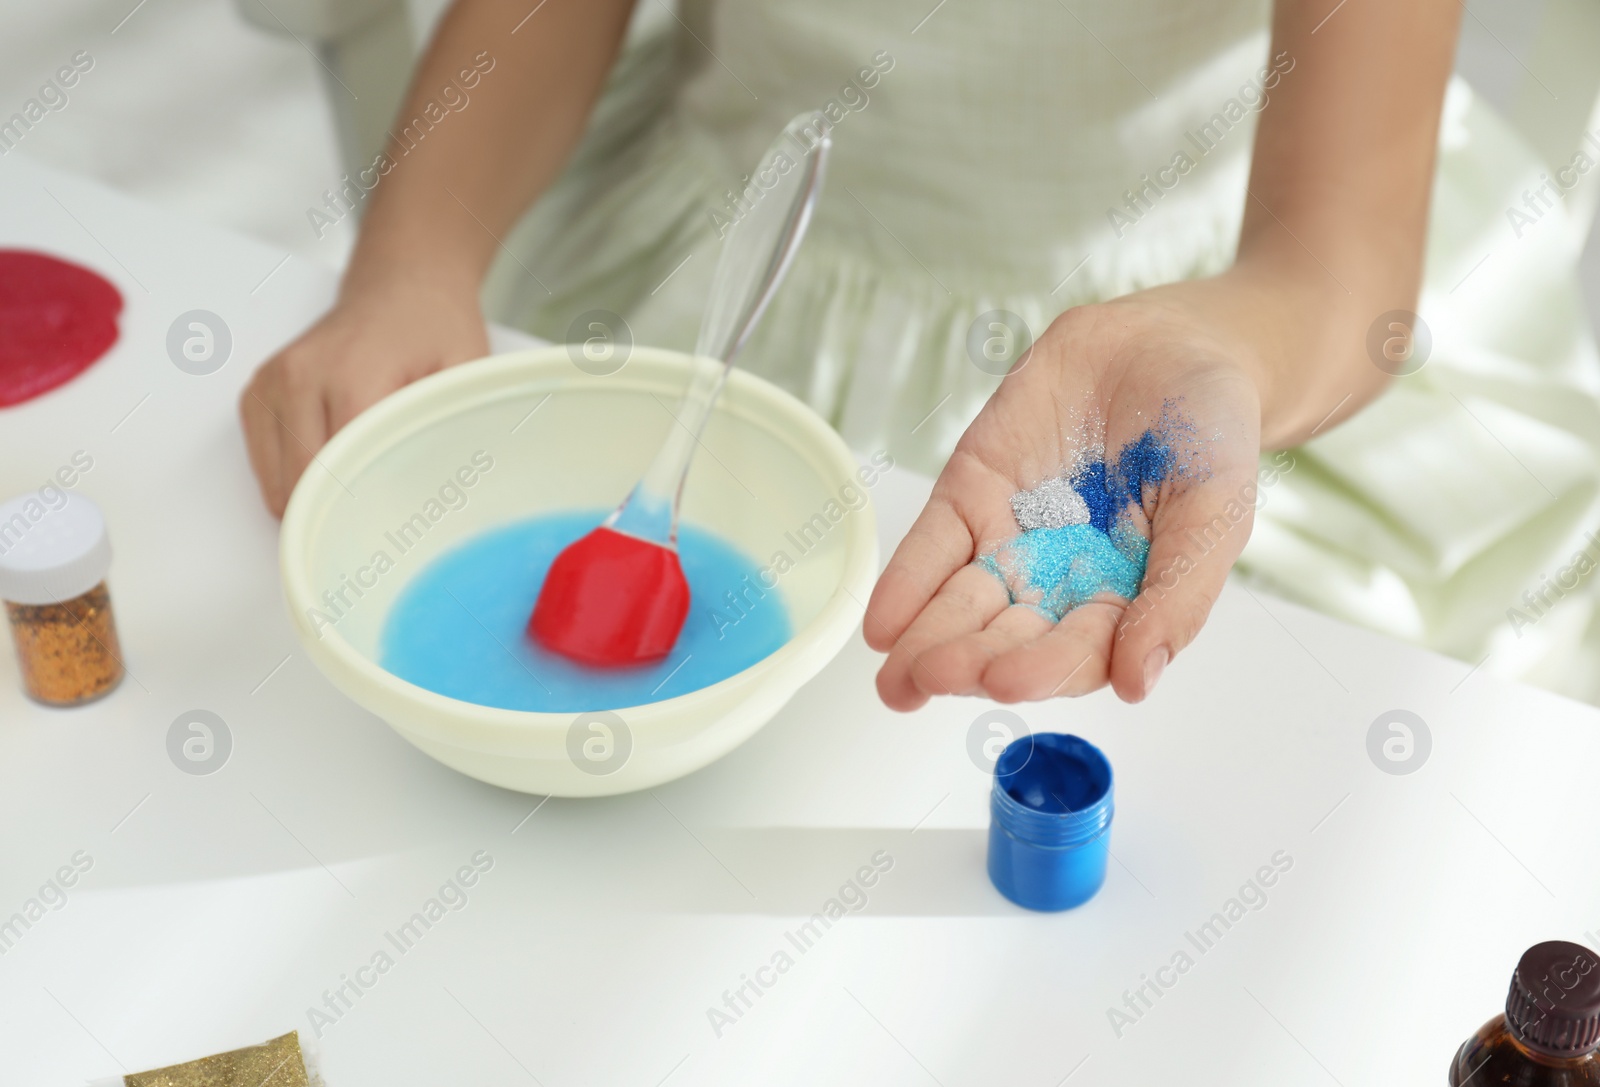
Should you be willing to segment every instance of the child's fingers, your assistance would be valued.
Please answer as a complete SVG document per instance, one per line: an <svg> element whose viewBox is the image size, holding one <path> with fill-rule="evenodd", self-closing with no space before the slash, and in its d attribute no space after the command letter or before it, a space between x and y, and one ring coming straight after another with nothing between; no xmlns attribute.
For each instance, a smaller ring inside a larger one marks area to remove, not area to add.
<svg viewBox="0 0 1600 1087"><path fill-rule="evenodd" d="M1141 592L1122 614L1112 648L1110 679L1119 697L1134 703L1147 696L1168 662L1194 638L1205 621L1249 535L1254 513L1254 465L1240 479L1225 475L1213 478L1159 507Z"/></svg>
<svg viewBox="0 0 1600 1087"><path fill-rule="evenodd" d="M931 500L898 547L871 594L863 627L867 645L879 652L890 651L949 578L969 562L973 554L973 538L965 522L947 502L936 496Z"/></svg>
<svg viewBox="0 0 1600 1087"><path fill-rule="evenodd" d="M978 546L996 542L1015 533L1015 524L1007 504L1015 483L984 459L958 447L942 470L928 504L894 554L874 589L864 629L869 646L881 652L889 650L954 574L973 559Z"/></svg>
<svg viewBox="0 0 1600 1087"><path fill-rule="evenodd" d="M330 383L325 392L327 439L334 435L359 414L397 390L442 368L439 363L428 360L403 371L375 364L346 369L337 383Z"/></svg>
<svg viewBox="0 0 1600 1087"><path fill-rule="evenodd" d="M266 504L274 516L281 516L287 498L281 487L280 436L277 421L256 394L256 382L252 381L240 400L240 412L250 462Z"/></svg>
<svg viewBox="0 0 1600 1087"><path fill-rule="evenodd" d="M282 394L272 406L280 430L279 455L281 490L285 506L297 482L328 438L326 409L320 389L315 387L296 387L285 383Z"/></svg>
<svg viewBox="0 0 1600 1087"><path fill-rule="evenodd" d="M903 711L916 709L926 702L930 693L950 693L938 673L929 667L923 655L930 649L968 633L981 630L1009 605L1009 596L999 581L978 567L968 566L956 572L905 629L903 634L891 642L889 656L877 676L877 688L884 703L892 709Z"/></svg>
<svg viewBox="0 0 1600 1087"><path fill-rule="evenodd" d="M925 693L975 694L980 691L985 670L993 660L1045 635L1052 627L1051 620L1026 605L1011 605L1000 612L984 627L932 646L920 656L926 670L913 673L912 678ZM924 683L924 676L936 677L945 690L932 688Z"/></svg>
<svg viewBox="0 0 1600 1087"><path fill-rule="evenodd" d="M1043 636L1016 647L994 659L982 674L982 688L992 698L1001 702L1037 701L1059 696L1074 697L1099 689L1107 683L1112 643L1124 604L1095 601L1073 610Z"/></svg>

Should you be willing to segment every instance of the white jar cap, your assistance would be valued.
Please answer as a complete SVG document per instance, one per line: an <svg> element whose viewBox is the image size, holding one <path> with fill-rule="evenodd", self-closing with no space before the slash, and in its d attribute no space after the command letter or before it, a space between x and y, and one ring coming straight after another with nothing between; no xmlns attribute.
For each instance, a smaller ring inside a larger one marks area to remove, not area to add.
<svg viewBox="0 0 1600 1087"><path fill-rule="evenodd" d="M32 492L0 504L0 599L20 604L36 605L59 603L78 597L101 582L110 570L111 550L104 518L98 507L87 498L67 491L64 503L58 496L50 503L41 492Z"/></svg>

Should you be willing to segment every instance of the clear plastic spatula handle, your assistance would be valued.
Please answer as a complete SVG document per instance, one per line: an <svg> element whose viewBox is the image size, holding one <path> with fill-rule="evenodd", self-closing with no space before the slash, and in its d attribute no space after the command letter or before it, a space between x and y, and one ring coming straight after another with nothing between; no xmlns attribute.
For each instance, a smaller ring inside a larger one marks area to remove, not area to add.
<svg viewBox="0 0 1600 1087"><path fill-rule="evenodd" d="M830 124L819 111L796 116L761 158L740 203L749 209L727 230L700 330L689 385L673 413L676 421L637 486L606 522L607 527L671 547L675 546L680 495L698 442L731 366L784 277L805 234L820 190L831 146Z"/></svg>

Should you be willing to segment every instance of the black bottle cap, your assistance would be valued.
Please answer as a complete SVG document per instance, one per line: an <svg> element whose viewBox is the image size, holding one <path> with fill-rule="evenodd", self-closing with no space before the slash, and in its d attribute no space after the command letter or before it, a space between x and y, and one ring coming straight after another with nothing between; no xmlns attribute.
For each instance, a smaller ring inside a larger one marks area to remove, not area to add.
<svg viewBox="0 0 1600 1087"><path fill-rule="evenodd" d="M1578 1056L1600 1048L1600 955L1579 944L1562 941L1548 941L1527 949L1518 964L1507 996L1506 1020L1519 1040L1536 1050L1558 1057Z"/></svg>

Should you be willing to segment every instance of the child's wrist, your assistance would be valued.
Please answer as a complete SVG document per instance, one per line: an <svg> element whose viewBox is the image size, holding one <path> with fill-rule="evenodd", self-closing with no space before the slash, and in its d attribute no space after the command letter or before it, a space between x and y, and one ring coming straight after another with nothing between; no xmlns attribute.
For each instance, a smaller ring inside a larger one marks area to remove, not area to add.
<svg viewBox="0 0 1600 1087"><path fill-rule="evenodd" d="M347 302L363 296L421 292L436 296L455 297L476 297L482 278L482 268L473 260L440 253L425 255L405 250L369 249L353 254L341 284L339 301Z"/></svg>
<svg viewBox="0 0 1600 1087"><path fill-rule="evenodd" d="M1300 443L1367 404L1386 387L1388 377L1368 360L1364 345L1370 304L1367 293L1355 293L1333 280L1320 266L1305 268L1305 262L1242 255L1233 268L1214 281L1225 286L1232 302L1221 308L1249 347L1241 354L1255 381L1261 400L1261 431L1263 448L1279 448Z"/></svg>
<svg viewBox="0 0 1600 1087"><path fill-rule="evenodd" d="M494 251L494 240L478 230L468 234L456 222L390 203L376 202L364 224L342 281L341 295L417 287L454 294L476 296Z"/></svg>

